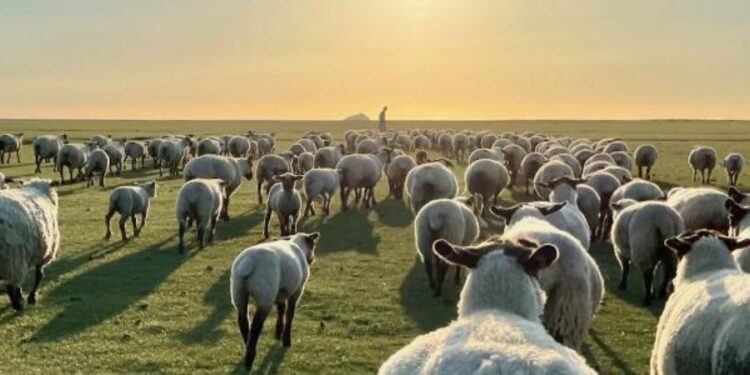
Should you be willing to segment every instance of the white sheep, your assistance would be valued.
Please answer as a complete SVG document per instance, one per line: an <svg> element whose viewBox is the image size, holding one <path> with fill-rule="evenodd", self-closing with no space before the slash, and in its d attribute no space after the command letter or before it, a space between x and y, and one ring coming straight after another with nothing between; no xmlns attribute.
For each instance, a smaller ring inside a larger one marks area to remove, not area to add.
<svg viewBox="0 0 750 375"><path fill-rule="evenodd" d="M512 144L506 146L502 148L502 152L504 156L506 166L510 174L510 182L509 187L515 185L517 181L517 177L522 167L522 162L527 154L523 147L517 144Z"/></svg>
<svg viewBox="0 0 750 375"><path fill-rule="evenodd" d="M175 176L179 175L179 168L180 162L184 162L189 150L192 145L192 141L188 136L183 138L177 138L163 139L160 143L158 149L158 164L160 176L163 176L163 167L167 167L171 176Z"/></svg>
<svg viewBox="0 0 750 375"><path fill-rule="evenodd" d="M51 160L53 161L53 172L57 172L57 157L60 149L67 140L67 135L64 133L56 136L52 135L44 135L35 138L32 145L34 153L36 168L34 173L41 173L41 164L43 161L48 162Z"/></svg>
<svg viewBox="0 0 750 375"><path fill-rule="evenodd" d="M632 175L629 170L619 166L615 165L611 165L601 170L603 172L608 173L612 175L617 178L621 185L626 183L632 181Z"/></svg>
<svg viewBox="0 0 750 375"><path fill-rule="evenodd" d="M145 146L147 147L147 154L151 156L154 169L159 167L158 161L159 163L158 155L159 149L163 140L162 138L157 138L145 142Z"/></svg>
<svg viewBox="0 0 750 375"><path fill-rule="evenodd" d="M275 213L280 226L282 236L288 236L296 233L297 222L301 205L301 198L299 193L295 188L295 182L302 179L303 176L290 173L285 173L281 175L274 176L274 181L278 182L270 188L269 195L264 220L264 236L267 240L270 237L269 226L271 215Z"/></svg>
<svg viewBox="0 0 750 375"><path fill-rule="evenodd" d="M735 248L750 245L750 240L739 241L710 231L703 230L698 232L691 232L669 239L666 244L681 257L674 280L674 292L667 302L659 320L650 365L650 373L655 375L668 374L750 374L750 342L748 338L750 306L750 275L739 270L730 252Z"/></svg>
<svg viewBox="0 0 750 375"><path fill-rule="evenodd" d="M417 252L424 265L430 288L436 297L441 294L441 287L448 270L448 264L432 253L432 247L435 241L442 239L458 245L465 246L469 245L475 241L479 234L479 223L472 210L463 203L453 199L436 199L423 206L416 215L414 222L414 235ZM457 286L460 281L460 267L455 268L455 280Z"/></svg>
<svg viewBox="0 0 750 375"><path fill-rule="evenodd" d="M204 138L198 141L197 146L197 153L196 151L197 156L200 156L208 154L220 155L222 147L220 140L216 138L212 138Z"/></svg>
<svg viewBox="0 0 750 375"><path fill-rule="evenodd" d="M530 196L529 185L529 181L533 179L538 171L546 162L546 158L541 153L535 152L530 152L523 158L521 163L520 172L524 180L526 194Z"/></svg>
<svg viewBox="0 0 750 375"><path fill-rule="evenodd" d="M316 168L310 170L305 173L302 180L303 190L306 201L306 207L304 213L305 218L310 214L315 215L314 204L315 199L321 197L323 201L322 206L322 211L324 215L329 215L331 202L332 198L338 189L340 184L338 172L334 169L322 168Z"/></svg>
<svg viewBox="0 0 750 375"><path fill-rule="evenodd" d="M438 162L431 162L419 165L411 170L407 175L404 186L405 186L406 200L415 215L424 205L433 200L442 198L451 199L455 197L458 193L458 181L453 173L445 166Z"/></svg>
<svg viewBox="0 0 750 375"><path fill-rule="evenodd" d="M625 169L629 171L632 169L633 161L631 157L627 152L623 151L617 151L610 153L616 165Z"/></svg>
<svg viewBox="0 0 750 375"><path fill-rule="evenodd" d="M453 135L452 144L452 148L457 162L466 161L469 151L469 142L468 138L465 134L460 133Z"/></svg>
<svg viewBox="0 0 750 375"><path fill-rule="evenodd" d="M380 146L376 140L367 138L361 141L357 144L356 151L357 154L372 154L378 151Z"/></svg>
<svg viewBox="0 0 750 375"><path fill-rule="evenodd" d="M644 176L646 180L651 180L651 169L655 163L658 158L658 151L654 145L648 144L644 144L635 149L634 156L634 162L637 167L638 171L638 178L644 178ZM644 174L644 167L645 169L645 177Z"/></svg>
<svg viewBox="0 0 750 375"><path fill-rule="evenodd" d="M464 177L466 192L471 195L477 195L481 197L483 203L482 216L487 214L491 205L496 203L500 194L508 185L510 181L510 177L508 172L504 165L499 162L488 159L480 159L470 164L465 171Z"/></svg>
<svg viewBox="0 0 750 375"><path fill-rule="evenodd" d="M597 154L596 153L596 152L589 148L583 148L573 153L574 157L578 160L579 164L582 166L592 157Z"/></svg>
<svg viewBox="0 0 750 375"><path fill-rule="evenodd" d="M207 242L212 243L215 233L216 223L218 222L222 209L222 203L225 199L226 194L225 181L218 179L202 179L198 178L189 181L183 184L178 194L176 209L176 213L178 224L178 230L179 242L178 249L181 253L185 253L184 238L185 231L192 226L193 220L196 225L198 246L201 250ZM208 229L208 238L206 238L205 233Z"/></svg>
<svg viewBox="0 0 750 375"><path fill-rule="evenodd" d="M262 189L265 185L266 196L274 182L273 180L274 176L280 175L291 171L291 164L283 157L278 155L266 154L261 157L258 161L255 174L257 181L257 186L258 200L259 204L263 203Z"/></svg>
<svg viewBox="0 0 750 375"><path fill-rule="evenodd" d="M123 161L124 163L130 157L131 161L132 170L136 170L137 161L140 157L141 163L142 168L145 167L145 159L148 154L147 148L143 142L133 141L132 140L125 143L124 148L125 157Z"/></svg>
<svg viewBox="0 0 750 375"><path fill-rule="evenodd" d="M391 149L383 147L378 153L378 155L370 154L354 154L344 156L337 165L336 169L339 174L341 206L343 211L348 210L348 199L349 195L353 190L355 193L355 204L362 199L365 208L369 208L377 203L374 194L374 188L382 177L383 169L390 161L390 157Z"/></svg>
<svg viewBox="0 0 750 375"><path fill-rule="evenodd" d="M612 174L603 171L599 171L590 175L585 178L585 183L593 188L599 195L601 204L599 218L599 223L594 231L595 237L600 237L604 240L608 234L610 226L613 219L610 204L615 191L621 186L620 181Z"/></svg>
<svg viewBox="0 0 750 375"><path fill-rule="evenodd" d="M723 162L723 166L726 172L727 176L727 183L732 186L736 186L738 182L739 177L744 166L744 158L741 154L737 153L729 153L725 158Z"/></svg>
<svg viewBox="0 0 750 375"><path fill-rule="evenodd" d="M683 219L687 230L712 229L724 232L726 233L729 228L728 212L725 206L725 202L729 198L726 193L710 188L690 188L674 187L667 194L667 203L678 211Z"/></svg>
<svg viewBox="0 0 750 375"><path fill-rule="evenodd" d="M582 168L580 164L576 158L570 154L566 153L560 153L550 158L550 160L555 160L560 161L568 165L573 171L574 177L580 177L582 174Z"/></svg>
<svg viewBox="0 0 750 375"><path fill-rule="evenodd" d="M314 168L314 159L315 155L311 152L303 152L298 156L296 165L297 165L297 174L303 174L310 170Z"/></svg>
<svg viewBox="0 0 750 375"><path fill-rule="evenodd" d="M345 150L345 146L343 144L339 144L339 145L320 148L316 151L314 161L314 168L327 168L334 169L338 163L344 155Z"/></svg>
<svg viewBox="0 0 750 375"><path fill-rule="evenodd" d="M37 291L44 276L43 268L54 260L58 252L60 243L60 233L58 225L58 197L49 180L32 179L17 189L8 189L0 191L0 279L5 281L7 291L14 309L21 312L24 308L21 285L29 268L35 266L35 281L27 299L28 304L32 305L36 303Z"/></svg>
<svg viewBox="0 0 750 375"><path fill-rule="evenodd" d="M627 287L627 281L631 263L639 268L643 277L645 296L643 300L643 305L650 305L653 296L652 289L655 268L660 262L665 274L663 282L656 297L661 298L666 297L668 284L674 276L677 260L673 253L666 248L664 244L665 240L681 233L685 230L685 224L679 213L666 203L654 201L640 202L628 199L610 203L614 213L614 221L611 232L611 237L615 255L620 265L621 275L619 289L624 291Z"/></svg>
<svg viewBox="0 0 750 375"><path fill-rule="evenodd" d="M696 146L689 152L688 161L692 170L692 181L696 182L698 170L701 174L701 183L706 184L710 183L711 174L717 162L717 154L715 148L704 146Z"/></svg>
<svg viewBox="0 0 750 375"><path fill-rule="evenodd" d="M241 136L233 136L229 141L227 148L229 154L234 157L247 157L250 150L250 141L247 137Z"/></svg>
<svg viewBox="0 0 750 375"><path fill-rule="evenodd" d="M549 188L544 185L557 178L565 176L572 178L574 178L574 172L568 165L561 161L554 160L546 163L539 168L533 178L534 188L537 195L544 200L548 200L550 192Z"/></svg>
<svg viewBox="0 0 750 375"><path fill-rule="evenodd" d="M20 163L20 152L22 148L24 135L23 133L19 133L15 134L4 134L0 135L0 164L9 164L13 152L15 152L17 159L17 163ZM7 161L4 157L7 152Z"/></svg>
<svg viewBox="0 0 750 375"><path fill-rule="evenodd" d="M557 212L546 217L548 221L558 228L567 232L580 241L584 248L588 250L590 246L591 232L586 216L578 207L579 199L578 191L577 187L582 181L563 176L555 179L546 184L551 191L549 197L549 201L554 204L566 202L567 204ZM540 202L535 202L531 205L544 205Z"/></svg>
<svg viewBox="0 0 750 375"><path fill-rule="evenodd" d="M156 196L157 185L155 180L135 186L123 186L115 188L110 195L108 212L105 216L105 240L109 240L111 236L110 222L115 213L120 213L119 229L121 233L121 237L123 241L127 241L127 234L125 228L126 220L130 218L133 226L134 236L138 237L145 225L148 216L150 204L150 199ZM136 215L141 214L141 221L138 226Z"/></svg>
<svg viewBox="0 0 750 375"><path fill-rule="evenodd" d="M112 144L105 145L102 149L107 155L109 159L109 174L119 176L121 172L125 158L125 152L121 142L120 144L110 143ZM116 172L112 170L116 167Z"/></svg>
<svg viewBox="0 0 750 375"><path fill-rule="evenodd" d="M740 201L735 201L735 196L730 193L730 198L724 203L729 213L730 231L730 235L735 234L738 240L744 240L750 238L750 215L747 214L750 212L750 205L740 199ZM744 271L750 273L750 247L747 247L733 251L733 255L739 266Z"/></svg>
<svg viewBox="0 0 750 375"><path fill-rule="evenodd" d="M407 155L401 155L394 158L388 166L386 173L389 185L389 195L396 199L402 199L406 177L411 170L417 166L416 161L411 157Z"/></svg>
<svg viewBox="0 0 750 375"><path fill-rule="evenodd" d="M435 254L452 264L468 267L470 272L461 294L458 309L458 319L448 326L419 337L390 357L379 369L379 375L430 374L442 375L455 374L594 374L580 355L556 342L546 331L540 320L543 310L545 296L537 280L537 275L553 264L558 257L558 251L554 246L546 244L537 247L524 240L523 245L497 240L471 248L458 247L445 241L437 241L434 245Z"/></svg>
<svg viewBox="0 0 750 375"><path fill-rule="evenodd" d="M103 188L104 186L104 180L108 173L110 164L110 160L109 157L105 151L101 149L94 149L89 155L85 170L85 176L87 183L87 187L93 185L93 174L99 172L99 186Z"/></svg>
<svg viewBox="0 0 750 375"><path fill-rule="evenodd" d="M112 136L110 135L105 136L103 135L94 135L90 140L91 143L95 144L100 148L102 148L108 144L112 143Z"/></svg>
<svg viewBox="0 0 750 375"><path fill-rule="evenodd" d="M246 159L221 156L212 154L206 154L195 158L189 161L184 168L183 173L185 181L189 181L195 178L212 179L220 179L224 181L226 190L225 199L222 204L222 209L221 218L224 220L229 220L229 215L228 213L231 196L237 191L242 183L243 178L249 181L253 176L252 168L253 166L251 158Z"/></svg>
<svg viewBox="0 0 750 375"><path fill-rule="evenodd" d="M579 209L583 214L588 224L590 231L590 237L593 241L595 237L595 229L597 228L599 221L599 217L601 209L601 199L597 191L587 184L577 184L576 189L578 196L577 205Z"/></svg>
<svg viewBox="0 0 750 375"><path fill-rule="evenodd" d="M649 181L638 178L627 183L623 184L613 192L609 202L616 202L622 199L631 199L636 201L659 200L665 199L665 194L658 185L650 181Z"/></svg>
<svg viewBox="0 0 750 375"><path fill-rule="evenodd" d="M60 175L60 180L61 184L65 184L63 168L67 166L69 171L69 182L72 183L79 179L82 179L84 175L83 170L87 166L90 149L89 150L89 145L77 144L64 144L60 149L57 157L56 168ZM73 169L78 171L75 181L73 177Z"/></svg>
<svg viewBox="0 0 750 375"><path fill-rule="evenodd" d="M432 143L428 137L424 135L419 135L414 138L413 143L413 147L414 149L423 150L430 150L432 146Z"/></svg>
<svg viewBox="0 0 750 375"><path fill-rule="evenodd" d="M230 285L231 299L238 315L238 324L245 349L244 362L247 369L251 369L256 355L257 343L266 319L276 304L278 315L276 323L275 337L282 340L283 347L291 347L291 331L295 312L310 274L309 266L315 261L315 252L320 239L320 233L299 233L289 238L252 246L242 251L233 262L230 274ZM248 320L248 306L251 297L255 301L256 309L251 325Z"/></svg>

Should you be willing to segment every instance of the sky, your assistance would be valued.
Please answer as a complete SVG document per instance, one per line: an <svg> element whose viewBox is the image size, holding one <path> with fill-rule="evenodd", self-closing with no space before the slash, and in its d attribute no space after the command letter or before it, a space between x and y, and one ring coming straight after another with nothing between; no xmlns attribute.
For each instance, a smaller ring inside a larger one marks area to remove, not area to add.
<svg viewBox="0 0 750 375"><path fill-rule="evenodd" d="M0 118L274 119L339 119L362 111L374 118L381 107L388 104L390 119L551 119L725 118L750 119L750 1L744 0L579 0L575 1L483 0L219 0L205 1L183 0L1 0L0 5Z"/></svg>

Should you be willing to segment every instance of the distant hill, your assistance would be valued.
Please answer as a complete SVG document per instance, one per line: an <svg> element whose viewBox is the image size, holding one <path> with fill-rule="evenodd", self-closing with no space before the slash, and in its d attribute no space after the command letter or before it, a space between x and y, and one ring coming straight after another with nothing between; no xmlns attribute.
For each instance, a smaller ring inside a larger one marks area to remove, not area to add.
<svg viewBox="0 0 750 375"><path fill-rule="evenodd" d="M366 115L362 113L360 113L344 118L343 121L370 121L370 118Z"/></svg>

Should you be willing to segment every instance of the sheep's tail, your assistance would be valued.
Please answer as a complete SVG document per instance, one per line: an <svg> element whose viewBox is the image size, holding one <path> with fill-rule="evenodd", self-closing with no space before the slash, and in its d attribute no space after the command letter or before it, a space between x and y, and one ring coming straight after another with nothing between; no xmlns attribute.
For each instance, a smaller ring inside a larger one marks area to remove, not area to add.
<svg viewBox="0 0 750 375"><path fill-rule="evenodd" d="M249 291L247 287L247 280L251 277L255 270L254 264L251 263L249 267L245 270L248 272L239 275L235 273L235 269L233 267L230 279L231 300L234 306L240 311L245 311L249 302Z"/></svg>
<svg viewBox="0 0 750 375"><path fill-rule="evenodd" d="M556 285L546 293L548 297L544 310L544 325L555 340L570 348L577 349L582 342L584 336L589 330L594 311L591 305L590 288L586 280L570 278L565 285Z"/></svg>

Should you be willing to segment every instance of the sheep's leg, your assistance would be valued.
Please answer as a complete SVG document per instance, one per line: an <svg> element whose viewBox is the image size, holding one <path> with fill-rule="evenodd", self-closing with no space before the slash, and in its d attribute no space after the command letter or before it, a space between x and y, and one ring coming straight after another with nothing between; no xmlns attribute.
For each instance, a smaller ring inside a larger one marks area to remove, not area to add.
<svg viewBox="0 0 750 375"><path fill-rule="evenodd" d="M617 254L617 258L620 264L621 270L621 279L619 284L618 289L623 291L627 289L629 271L630 267L630 261L628 258L618 255Z"/></svg>
<svg viewBox="0 0 750 375"><path fill-rule="evenodd" d="M71 166L68 167L69 171L69 179L71 180L68 180L72 183L74 182L73 175L73 167Z"/></svg>
<svg viewBox="0 0 750 375"><path fill-rule="evenodd" d="M213 243L215 232L216 225L219 219L219 216L213 216L211 219L210 224L210 228L208 236L208 243Z"/></svg>
<svg viewBox="0 0 750 375"><path fill-rule="evenodd" d="M675 276L676 272L676 266L672 260L662 260L662 264L664 268L664 279L661 286L659 290L658 298L665 298L666 300L668 294L667 291L669 284Z"/></svg>
<svg viewBox="0 0 750 375"><path fill-rule="evenodd" d="M269 225L271 217L271 212L270 207L268 210L267 208L264 218L264 228L263 230L264 238L267 239L270 237L269 232Z"/></svg>
<svg viewBox="0 0 750 375"><path fill-rule="evenodd" d="M377 202L374 191L374 187L372 187L368 189L371 201L371 207L373 207L377 205Z"/></svg>
<svg viewBox="0 0 750 375"><path fill-rule="evenodd" d="M199 249L203 249L205 246L205 226L203 222L201 221L196 221L197 240L199 248Z"/></svg>
<svg viewBox="0 0 750 375"><path fill-rule="evenodd" d="M127 240L127 236L125 226L126 223L128 218L125 214L120 217L119 223L119 227L121 234L122 241L126 241Z"/></svg>
<svg viewBox="0 0 750 375"><path fill-rule="evenodd" d="M275 338L278 340L281 340L284 327L284 318L286 307L286 301L277 303L277 310L278 314L276 324Z"/></svg>
<svg viewBox="0 0 750 375"><path fill-rule="evenodd" d="M526 195L530 195L529 188L529 179L526 177L524 177L525 183L525 189Z"/></svg>
<svg viewBox="0 0 750 375"><path fill-rule="evenodd" d="M145 212L141 214L140 227L135 231L134 236L138 237L143 229L145 225L145 223L147 219L147 212Z"/></svg>
<svg viewBox="0 0 750 375"><path fill-rule="evenodd" d="M647 167L646 168L646 179L649 180L651 179L651 167L649 166Z"/></svg>
<svg viewBox="0 0 750 375"><path fill-rule="evenodd" d="M8 284L6 288L7 293L10 299L11 303L13 309L19 312L23 311L24 308L22 295L20 287L16 285Z"/></svg>
<svg viewBox="0 0 750 375"><path fill-rule="evenodd" d="M643 177L643 166L639 165L637 167L638 173L638 177L641 178Z"/></svg>
<svg viewBox="0 0 750 375"><path fill-rule="evenodd" d="M460 285L461 277L461 267L459 266L455 266L455 277L454 281L456 286Z"/></svg>
<svg viewBox="0 0 750 375"><path fill-rule="evenodd" d="M136 218L135 214L132 214L130 217L132 226L133 228L133 232L134 236L137 236L138 232L137 218Z"/></svg>
<svg viewBox="0 0 750 375"><path fill-rule="evenodd" d="M37 265L35 271L35 280L32 288L27 297L27 301L29 305L36 305L37 292L40 285L44 277L44 274L42 265Z"/></svg>
<svg viewBox="0 0 750 375"><path fill-rule="evenodd" d="M654 269L652 266L651 268L643 270L643 276L645 295L643 302L643 305L647 306L651 304L652 296L652 289Z"/></svg>
<svg viewBox="0 0 750 375"><path fill-rule="evenodd" d="M104 183L104 179L105 177L106 171L102 171L100 174L99 180L99 184L101 188L103 188L105 187Z"/></svg>
<svg viewBox="0 0 750 375"><path fill-rule="evenodd" d="M708 169L705 184L710 184L711 179L712 169Z"/></svg>
<svg viewBox="0 0 750 375"><path fill-rule="evenodd" d="M246 342L246 350L244 359L246 368L251 369L256 356L257 343L261 333L263 325L270 311L269 307L258 306L258 307L254 316L251 324L249 336Z"/></svg>
<svg viewBox="0 0 750 375"><path fill-rule="evenodd" d="M228 214L229 201L229 197L227 197L223 199L223 205L221 213L221 219L225 221L229 221L230 219L229 215Z"/></svg>
<svg viewBox="0 0 750 375"><path fill-rule="evenodd" d="M430 258L424 260L425 271L427 276L428 282L430 289L434 291L435 288L433 280L433 264L435 256L430 254Z"/></svg>
<svg viewBox="0 0 750 375"><path fill-rule="evenodd" d="M340 197L341 201L342 211L346 211L348 210L347 203L349 192L348 188L341 186L340 189Z"/></svg>
<svg viewBox="0 0 750 375"><path fill-rule="evenodd" d="M437 271L437 275L436 279L435 284L434 296L440 296L441 292L442 284L444 280L447 273L448 268L448 264L441 260L435 257Z"/></svg>
<svg viewBox="0 0 750 375"><path fill-rule="evenodd" d="M20 149L18 150L16 150L17 162L18 163L20 164L21 160L20 162Z"/></svg>
<svg viewBox="0 0 750 375"><path fill-rule="evenodd" d="M39 155L35 155L35 162L36 168L34 172L35 174L40 173L41 173L41 169L40 168L42 159Z"/></svg>
<svg viewBox="0 0 750 375"><path fill-rule="evenodd" d="M111 237L111 229L110 225L111 219L113 216L115 212L115 210L109 210L107 214L105 216L105 226L106 230L104 239L108 241Z"/></svg>
<svg viewBox="0 0 750 375"><path fill-rule="evenodd" d="M263 178L259 178L258 181L257 185L258 201L259 204L262 204L263 202L262 192Z"/></svg>
<svg viewBox="0 0 750 375"><path fill-rule="evenodd" d="M179 224L178 233L179 239L178 250L181 254L185 252L184 241L184 236L186 228L186 224L181 220Z"/></svg>
<svg viewBox="0 0 750 375"><path fill-rule="evenodd" d="M291 347L291 331L297 302L301 294L297 293L289 298L287 302L287 306L285 314L285 323L283 332L282 337L282 345L286 347Z"/></svg>
<svg viewBox="0 0 750 375"><path fill-rule="evenodd" d="M312 199L309 199L308 197L306 204L305 210L303 216L304 217L308 217L311 209L312 203ZM313 214L314 216L314 213Z"/></svg>

